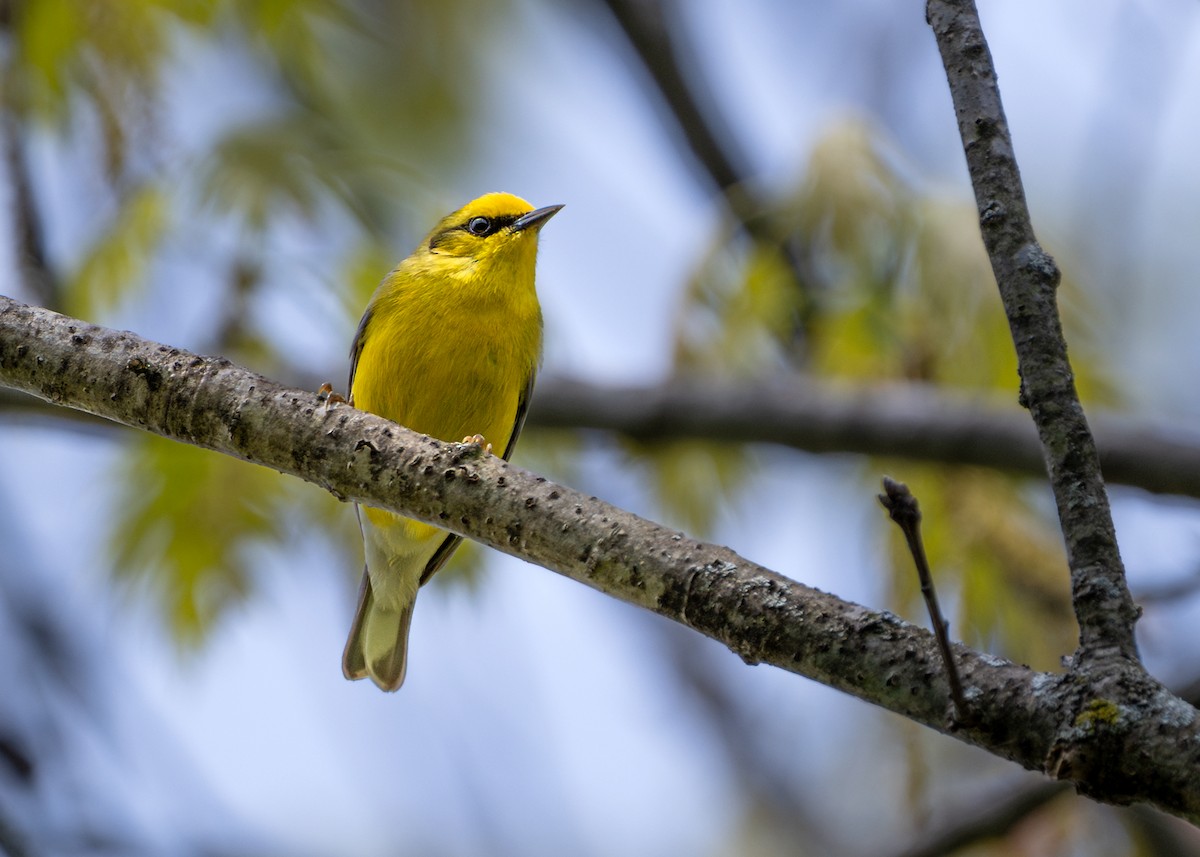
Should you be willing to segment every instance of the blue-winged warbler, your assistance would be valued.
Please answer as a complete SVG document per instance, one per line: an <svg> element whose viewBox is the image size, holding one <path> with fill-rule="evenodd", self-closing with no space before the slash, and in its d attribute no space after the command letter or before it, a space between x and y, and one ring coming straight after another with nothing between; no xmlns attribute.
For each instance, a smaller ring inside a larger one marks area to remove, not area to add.
<svg viewBox="0 0 1200 857"><path fill-rule="evenodd" d="M507 459L512 453L523 424L541 355L542 319L534 284L538 231L562 206L536 208L510 194L493 193L480 197L441 220L417 249L390 272L372 296L358 327L351 350L350 404L436 438L455 442L480 435ZM343 673L352 680L369 676L383 691L395 691L404 682L408 633L418 589L447 561L461 538L430 525L374 508L359 508L366 563L358 605L343 657Z"/></svg>

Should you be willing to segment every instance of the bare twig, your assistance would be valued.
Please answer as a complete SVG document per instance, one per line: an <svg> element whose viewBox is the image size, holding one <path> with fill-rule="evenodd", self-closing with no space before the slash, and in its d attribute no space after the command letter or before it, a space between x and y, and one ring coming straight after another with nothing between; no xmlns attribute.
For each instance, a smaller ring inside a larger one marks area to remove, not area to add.
<svg viewBox="0 0 1200 857"><path fill-rule="evenodd" d="M991 57L973 0L928 0L926 13L941 52L979 210L981 229L1015 343L1021 380L1020 402L1029 409L1042 444L1070 562L1073 602L1081 633L1078 663L1112 654L1133 661L1138 657L1133 628L1139 614L1127 586L1096 449L1077 394L1055 299L1061 273L1034 234Z"/></svg>
<svg viewBox="0 0 1200 857"><path fill-rule="evenodd" d="M971 719L948 633L948 623L942 615L920 532L921 514L917 500L905 484L885 476L882 481L885 494L877 495L880 501L904 535L917 570L921 589L931 620L935 636L944 666L955 711L955 726L969 725Z"/></svg>

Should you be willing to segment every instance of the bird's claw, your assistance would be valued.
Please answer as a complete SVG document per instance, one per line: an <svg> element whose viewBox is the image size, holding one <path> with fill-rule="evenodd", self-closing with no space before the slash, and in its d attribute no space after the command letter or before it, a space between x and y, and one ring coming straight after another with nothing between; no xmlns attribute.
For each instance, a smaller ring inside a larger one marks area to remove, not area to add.
<svg viewBox="0 0 1200 857"><path fill-rule="evenodd" d="M485 453L492 454L492 444L485 439L481 434L475 434L463 438L462 444L472 444L481 447Z"/></svg>
<svg viewBox="0 0 1200 857"><path fill-rule="evenodd" d="M335 392L332 386L329 382L325 382L319 388L317 392L318 398L327 405L340 404L348 403L347 399Z"/></svg>

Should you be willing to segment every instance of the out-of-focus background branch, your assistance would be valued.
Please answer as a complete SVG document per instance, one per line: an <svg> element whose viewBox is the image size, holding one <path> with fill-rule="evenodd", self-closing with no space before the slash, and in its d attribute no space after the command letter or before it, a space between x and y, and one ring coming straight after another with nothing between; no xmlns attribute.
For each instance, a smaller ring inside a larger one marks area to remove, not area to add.
<svg viewBox="0 0 1200 857"><path fill-rule="evenodd" d="M942 393L934 386L914 384L862 385L827 385L809 377L778 377L761 384L680 380L653 386L628 386L552 378L542 379L528 422L533 428L605 431L632 442L647 443L684 439L725 444L776 444L814 453L851 453L936 463L984 467L1019 476L1039 477L1044 471L1040 447L1026 413L993 397L974 397ZM1154 493L1200 498L1200 437L1169 424L1149 424L1137 418L1103 412L1091 416L1099 438L1104 471L1110 483L1135 487ZM85 414L65 415L49 404L19 392L0 390L0 411L7 420L34 419L74 422L97 432L122 430ZM1166 584L1149 597L1159 602L1187 595L1198 585L1194 580ZM321 386L315 379L309 379L308 390Z"/></svg>
<svg viewBox="0 0 1200 857"><path fill-rule="evenodd" d="M908 561L872 500L881 471L906 480L923 500L930 556L957 637L1045 669L1075 647L1062 553L1047 492L1016 424L1013 351L981 247L943 75L918 2L770 6L610 0L382 4L357 0L197 4L183 0L0 2L4 187L0 261L23 283L21 298L235 360L286 381L344 383L347 345L368 292L438 215L487 189L569 206L545 233L538 275L548 330L544 376L522 461L623 505L712 537L812 585L918 619ZM361 556L348 510L258 468L62 418L0 396L0 589L0 678L28 692L0 695L1 790L4 846L39 853L343 853L874 854L938 846L940 853L1093 855L1195 851L1195 832L1170 821L1060 797L1016 814L997 792L1038 788L1007 767L814 687L782 682L582 591L477 550L466 552L426 595L414 631L412 676L401 697L383 697L342 682L336 666ZM1099 439L1114 438L1105 475L1154 491L1192 495L1196 393L1178 381L1197 360L1191 203L1200 189L1191 144L1200 116L1191 91L1200 9L1094 5L984 11L1038 231L1066 273L1061 290L1073 363ZM1154 672L1182 686L1193 678L1198 518L1192 500L1117 489L1113 504L1134 592L1147 594L1139 641ZM937 452L972 425L976 459Z"/></svg>

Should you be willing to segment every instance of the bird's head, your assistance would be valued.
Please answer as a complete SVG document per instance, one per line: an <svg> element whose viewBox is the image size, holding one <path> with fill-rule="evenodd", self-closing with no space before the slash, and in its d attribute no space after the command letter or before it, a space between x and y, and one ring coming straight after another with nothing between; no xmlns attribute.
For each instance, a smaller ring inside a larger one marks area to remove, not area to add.
<svg viewBox="0 0 1200 857"><path fill-rule="evenodd" d="M472 267L527 267L531 277L536 254L537 235L541 227L564 206L556 205L536 209L523 199L507 193L491 193L476 199L442 219L427 238L423 249L435 258L462 260Z"/></svg>

